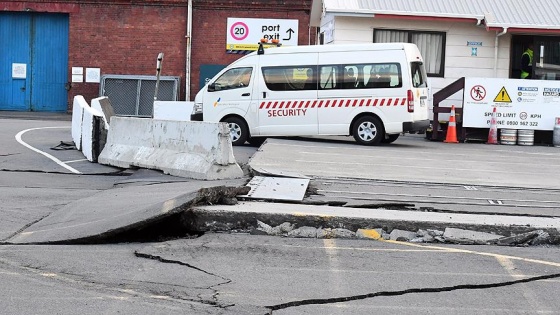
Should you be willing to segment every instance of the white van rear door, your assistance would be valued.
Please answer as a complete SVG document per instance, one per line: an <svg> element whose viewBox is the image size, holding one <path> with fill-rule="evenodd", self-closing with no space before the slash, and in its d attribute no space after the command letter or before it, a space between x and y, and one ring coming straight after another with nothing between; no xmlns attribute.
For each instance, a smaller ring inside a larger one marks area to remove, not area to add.
<svg viewBox="0 0 560 315"><path fill-rule="evenodd" d="M429 92L426 72L423 63L414 61L410 63L411 71L412 88L414 99L414 105L413 120L416 121L424 120L428 119L429 113Z"/></svg>
<svg viewBox="0 0 560 315"><path fill-rule="evenodd" d="M258 91L258 129L257 134L267 136L316 135L318 131L317 122L317 53L309 53L293 55L287 54L269 54L260 55L260 65Z"/></svg>

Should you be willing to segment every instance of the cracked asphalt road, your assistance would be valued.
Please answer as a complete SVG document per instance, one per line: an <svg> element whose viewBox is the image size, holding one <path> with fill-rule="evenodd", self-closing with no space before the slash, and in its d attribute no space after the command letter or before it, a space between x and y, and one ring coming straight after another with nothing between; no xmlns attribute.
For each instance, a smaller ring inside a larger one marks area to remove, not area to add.
<svg viewBox="0 0 560 315"><path fill-rule="evenodd" d="M362 240L324 239L297 239L239 234L206 234L199 237L149 243L134 243L91 245L0 245L0 309L7 314L286 314L560 314L560 301L556 293L560 288L560 252L557 247L514 247L430 245ZM72 165L93 175L75 175L43 159L34 153L13 143L13 135L22 129L43 126L55 127L64 126L66 122L0 120L4 135L0 137L0 194L0 239L4 239L71 202L121 185L150 184L166 180L115 174L111 168L95 169L96 165L77 160ZM66 139L65 129L54 128L25 139L46 150ZM74 161L75 151L61 151L59 157Z"/></svg>
<svg viewBox="0 0 560 315"><path fill-rule="evenodd" d="M560 252L555 248L534 247L520 248L481 246L431 246L406 243L376 241L299 239L239 234L206 234L201 237L146 244L16 246L12 245L0 246L0 306L10 314L75 314L78 310L84 314L335 314L558 314L560 303L556 293L560 288Z"/></svg>

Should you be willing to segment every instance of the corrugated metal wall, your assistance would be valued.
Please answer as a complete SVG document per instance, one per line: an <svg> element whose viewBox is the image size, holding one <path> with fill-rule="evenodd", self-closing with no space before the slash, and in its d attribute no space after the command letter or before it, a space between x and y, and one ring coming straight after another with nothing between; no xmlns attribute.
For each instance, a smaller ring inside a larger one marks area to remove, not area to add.
<svg viewBox="0 0 560 315"><path fill-rule="evenodd" d="M58 14L15 12L0 12L0 67L0 110L61 112L67 110L67 92L64 85L68 82L68 45L69 19L67 14ZM13 64L26 64L26 78L13 78L12 68Z"/></svg>

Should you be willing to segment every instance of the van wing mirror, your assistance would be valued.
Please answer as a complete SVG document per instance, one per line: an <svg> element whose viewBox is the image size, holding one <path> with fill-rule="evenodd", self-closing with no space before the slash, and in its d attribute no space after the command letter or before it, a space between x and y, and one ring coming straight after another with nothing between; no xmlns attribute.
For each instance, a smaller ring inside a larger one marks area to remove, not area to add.
<svg viewBox="0 0 560 315"><path fill-rule="evenodd" d="M208 85L208 91L211 92L215 91L216 89L215 83L212 83Z"/></svg>

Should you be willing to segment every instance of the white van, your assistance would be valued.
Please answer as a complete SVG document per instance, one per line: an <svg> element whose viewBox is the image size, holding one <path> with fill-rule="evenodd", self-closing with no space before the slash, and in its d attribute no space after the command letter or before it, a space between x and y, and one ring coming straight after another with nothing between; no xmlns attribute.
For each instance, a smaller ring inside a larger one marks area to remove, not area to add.
<svg viewBox="0 0 560 315"><path fill-rule="evenodd" d="M422 57L416 45L404 43L373 43L348 45L318 45L262 49L241 58L220 71L196 96L191 121L227 122L230 127L233 146L248 142L255 144L270 136L297 136L352 135L359 144L369 145L394 142L401 133L427 130L429 125L428 108L428 85Z"/></svg>

